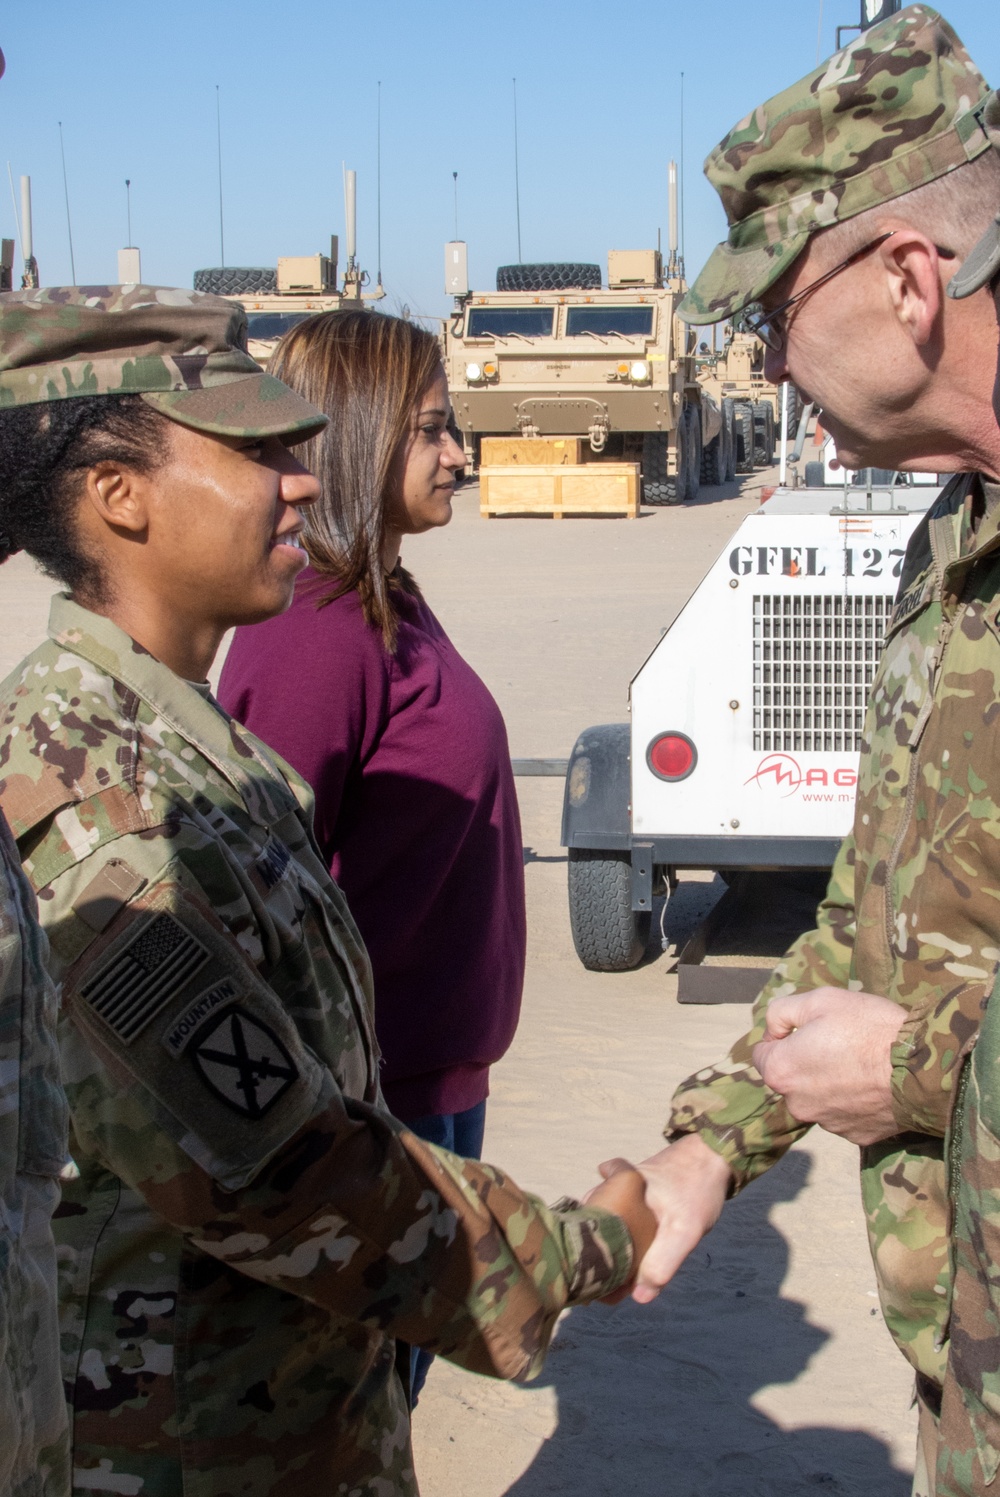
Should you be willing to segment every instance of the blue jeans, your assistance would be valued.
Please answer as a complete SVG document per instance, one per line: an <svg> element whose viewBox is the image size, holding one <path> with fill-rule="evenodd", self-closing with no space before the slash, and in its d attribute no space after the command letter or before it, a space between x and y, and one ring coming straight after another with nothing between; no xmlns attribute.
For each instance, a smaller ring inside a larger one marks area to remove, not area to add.
<svg viewBox="0 0 1000 1497"><path fill-rule="evenodd" d="M468 1158L481 1159L485 1126L486 1100L472 1108L457 1114L432 1114L407 1122L406 1126L421 1139ZM434 1355L414 1346L411 1350L410 1373L410 1407L415 1408Z"/></svg>

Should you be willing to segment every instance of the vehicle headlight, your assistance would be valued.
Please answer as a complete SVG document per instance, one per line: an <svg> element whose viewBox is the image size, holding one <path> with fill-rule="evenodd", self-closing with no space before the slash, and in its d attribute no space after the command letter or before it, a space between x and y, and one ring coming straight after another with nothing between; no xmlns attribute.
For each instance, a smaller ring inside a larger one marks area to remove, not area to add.
<svg viewBox="0 0 1000 1497"><path fill-rule="evenodd" d="M477 363L470 363L466 365L465 373L466 379L470 382L479 382L482 378L482 367Z"/></svg>
<svg viewBox="0 0 1000 1497"><path fill-rule="evenodd" d="M648 380L650 376L649 365L643 360L632 362L630 370L630 377L635 382L644 382Z"/></svg>

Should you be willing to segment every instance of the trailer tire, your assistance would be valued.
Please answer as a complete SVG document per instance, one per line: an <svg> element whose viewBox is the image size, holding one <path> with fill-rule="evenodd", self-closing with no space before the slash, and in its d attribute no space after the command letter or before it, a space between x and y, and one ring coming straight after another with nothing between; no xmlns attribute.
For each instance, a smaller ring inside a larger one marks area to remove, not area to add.
<svg viewBox="0 0 1000 1497"><path fill-rule="evenodd" d="M629 852L568 848L568 892L571 929L575 948L580 961L587 970L609 972L630 970L638 965L644 954L650 931L650 911L636 912L631 909L631 861Z"/></svg>
<svg viewBox="0 0 1000 1497"><path fill-rule="evenodd" d="M600 290L602 285L601 267L595 264L575 262L552 262L548 263L521 263L497 267L496 288L498 292L512 291L519 292L557 291L571 289Z"/></svg>
<svg viewBox="0 0 1000 1497"><path fill-rule="evenodd" d="M203 268L194 272L193 287L196 291L219 295L240 296L258 293L268 294L276 292L277 287L276 270L271 267L227 267Z"/></svg>
<svg viewBox="0 0 1000 1497"><path fill-rule="evenodd" d="M805 486L811 488L825 486L825 470L823 461L809 461L804 467L804 478Z"/></svg>
<svg viewBox="0 0 1000 1497"><path fill-rule="evenodd" d="M730 482L735 480L737 471L737 441L736 418L734 402L731 398L725 398L722 403L723 419L723 428L726 434L726 466L724 478L724 482Z"/></svg>
<svg viewBox="0 0 1000 1497"><path fill-rule="evenodd" d="M754 441L754 423L752 407L744 402L735 406L736 456L736 472L740 474L748 474L754 471L755 446Z"/></svg>

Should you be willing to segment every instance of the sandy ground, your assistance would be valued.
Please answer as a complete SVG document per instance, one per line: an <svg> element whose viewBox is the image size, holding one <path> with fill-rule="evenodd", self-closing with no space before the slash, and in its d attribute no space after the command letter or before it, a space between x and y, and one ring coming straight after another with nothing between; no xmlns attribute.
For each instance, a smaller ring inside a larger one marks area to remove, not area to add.
<svg viewBox="0 0 1000 1497"><path fill-rule="evenodd" d="M914 1436L910 1375L881 1322L859 1204L856 1150L817 1132L739 1199L654 1306L574 1311L563 1318L541 1381L525 1389L500 1385L436 1362L414 1419L416 1458L423 1497L534 1497L565 1492L584 1497L803 1497L815 1490L858 1497L907 1497ZM513 755L566 757L580 728L626 718L627 682L759 494L733 487L705 490L695 504L646 512L640 520L480 520L474 488L457 497L455 521L446 531L408 541L404 556L449 632L492 689L506 716ZM620 976L586 973L574 956L566 911L565 854L559 846L560 781L520 779L529 918L529 964L521 1027L510 1053L494 1072L486 1155L547 1199L587 1189L599 1160L617 1152L638 1159L657 1148L671 1090L687 1073L723 1053L746 1025L746 1008L677 1006L676 981L656 939L640 969ZM18 556L2 570L0 660L3 675L43 633L50 587ZM670 906L667 936L681 938L716 896L706 879L688 878Z"/></svg>

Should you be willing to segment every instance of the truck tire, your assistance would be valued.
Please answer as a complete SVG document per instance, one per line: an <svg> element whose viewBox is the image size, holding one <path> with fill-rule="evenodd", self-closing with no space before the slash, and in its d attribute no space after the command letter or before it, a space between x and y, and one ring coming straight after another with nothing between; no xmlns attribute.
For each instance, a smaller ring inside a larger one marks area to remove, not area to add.
<svg viewBox="0 0 1000 1497"><path fill-rule="evenodd" d="M756 467L767 467L772 464L774 452L774 411L769 401L759 401L752 406L753 424L754 462Z"/></svg>
<svg viewBox="0 0 1000 1497"><path fill-rule="evenodd" d="M724 428L726 435L726 467L724 481L730 482L735 480L737 471L737 442L736 419L734 401L730 398L725 398L722 404Z"/></svg>
<svg viewBox="0 0 1000 1497"><path fill-rule="evenodd" d="M726 428L724 427L703 450L701 464L701 482L712 487L725 483L726 456L725 447Z"/></svg>
<svg viewBox="0 0 1000 1497"><path fill-rule="evenodd" d="M636 912L631 909L631 861L629 852L568 848L568 892L571 929L577 955L587 970L608 972L632 970L641 961L648 941L651 917L649 911Z"/></svg>
<svg viewBox="0 0 1000 1497"><path fill-rule="evenodd" d="M512 292L557 291L571 289L600 290L602 285L601 266L594 264L571 262L553 262L549 263L525 263L502 266L497 269L496 288L498 292Z"/></svg>
<svg viewBox="0 0 1000 1497"><path fill-rule="evenodd" d="M688 432L688 473L686 499L691 500L696 498L700 490L702 450L700 407L690 403L685 409Z"/></svg>
<svg viewBox="0 0 1000 1497"><path fill-rule="evenodd" d="M736 473L747 474L754 472L754 423L752 407L747 403L735 404L736 458Z"/></svg>
<svg viewBox="0 0 1000 1497"><path fill-rule="evenodd" d="M276 269L267 267L215 267L194 271L193 290L219 295L236 296L276 292Z"/></svg>
<svg viewBox="0 0 1000 1497"><path fill-rule="evenodd" d="M682 471L679 475L669 475L666 471L666 456L669 450L669 437L662 431L647 431L642 439L642 504L677 504L677 481L684 476ZM678 440L680 440L680 428L678 428Z"/></svg>

